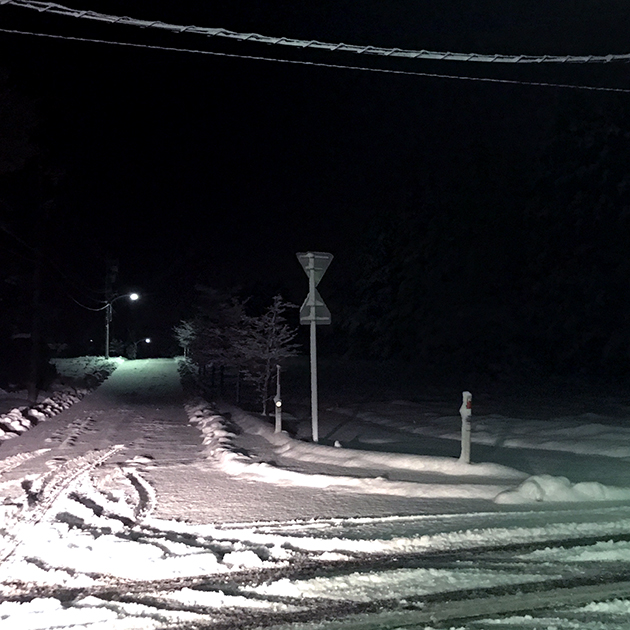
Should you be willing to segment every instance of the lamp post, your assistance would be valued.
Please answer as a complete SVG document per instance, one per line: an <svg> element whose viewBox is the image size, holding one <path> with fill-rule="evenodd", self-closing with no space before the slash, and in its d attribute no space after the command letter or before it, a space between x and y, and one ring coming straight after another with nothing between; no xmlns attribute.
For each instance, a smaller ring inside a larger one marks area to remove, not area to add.
<svg viewBox="0 0 630 630"><path fill-rule="evenodd" d="M130 343L127 347L127 355L129 359L137 359L137 354L138 345L142 342L146 344L151 344L151 338L145 337L146 338L139 339Z"/></svg>
<svg viewBox="0 0 630 630"><path fill-rule="evenodd" d="M110 346L110 325L112 318L112 305L117 301L121 299L127 298L132 301L138 300L140 296L136 293L131 293L118 296L108 302L105 307L105 318L106 322L105 333L105 358L108 359L110 358L109 350Z"/></svg>

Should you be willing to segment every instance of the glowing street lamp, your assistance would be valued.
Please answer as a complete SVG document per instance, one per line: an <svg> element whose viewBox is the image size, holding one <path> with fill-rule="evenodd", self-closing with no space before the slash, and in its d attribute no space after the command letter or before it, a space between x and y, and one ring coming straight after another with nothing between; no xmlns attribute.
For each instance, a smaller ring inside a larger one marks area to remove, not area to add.
<svg viewBox="0 0 630 630"><path fill-rule="evenodd" d="M130 342L127 347L127 355L129 359L137 359L137 350L140 343L151 344L151 337L146 337Z"/></svg>
<svg viewBox="0 0 630 630"><path fill-rule="evenodd" d="M109 352L110 340L110 323L112 319L112 306L116 301L127 298L131 301L137 301L140 297L138 293L133 292L133 293L126 294L118 296L109 301L105 306L106 320L105 343L105 357L106 359L110 358Z"/></svg>

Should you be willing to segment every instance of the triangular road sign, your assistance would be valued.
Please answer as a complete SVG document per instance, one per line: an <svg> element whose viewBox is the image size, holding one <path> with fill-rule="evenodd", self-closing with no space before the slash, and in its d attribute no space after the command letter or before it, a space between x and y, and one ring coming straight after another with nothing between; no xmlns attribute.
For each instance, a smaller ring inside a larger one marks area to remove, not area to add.
<svg viewBox="0 0 630 630"><path fill-rule="evenodd" d="M316 288L313 300L310 293L300 308L300 324L309 324L314 321L318 325L331 324L331 314L327 306L326 306Z"/></svg>
<svg viewBox="0 0 630 630"><path fill-rule="evenodd" d="M297 253L297 257L304 269L308 277L311 269L314 269L315 285L316 287L318 285L333 258L332 254L324 252L308 252L304 253Z"/></svg>

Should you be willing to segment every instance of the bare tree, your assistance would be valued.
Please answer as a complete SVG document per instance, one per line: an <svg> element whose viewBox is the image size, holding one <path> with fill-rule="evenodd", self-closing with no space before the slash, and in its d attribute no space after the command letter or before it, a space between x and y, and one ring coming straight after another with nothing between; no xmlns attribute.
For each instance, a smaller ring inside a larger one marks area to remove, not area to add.
<svg viewBox="0 0 630 630"><path fill-rule="evenodd" d="M269 391L273 376L276 371L276 365L281 365L283 361L297 354L299 345L294 342L298 330L289 325L284 314L291 308L297 308L296 305L284 301L280 295L276 295L271 304L260 317L243 315L240 325L232 330L232 359L243 372L245 379L253 384L260 398L262 405L262 413L266 415L268 402L270 398Z"/></svg>

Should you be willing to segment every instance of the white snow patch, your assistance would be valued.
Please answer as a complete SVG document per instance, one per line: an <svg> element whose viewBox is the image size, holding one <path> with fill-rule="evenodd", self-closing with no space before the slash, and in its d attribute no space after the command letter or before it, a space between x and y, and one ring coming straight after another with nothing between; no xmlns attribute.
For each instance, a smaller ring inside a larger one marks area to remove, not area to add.
<svg viewBox="0 0 630 630"><path fill-rule="evenodd" d="M446 591L456 591L474 584L478 588L485 588L503 584L540 581L547 578L540 576L523 574L507 575L503 572L497 572L472 569L448 570L432 568L428 569L402 569L378 572L361 572L338 576L294 581L283 579L248 589L258 594L292 597L318 598L362 602L367 602L377 599L397 599Z"/></svg>
<svg viewBox="0 0 630 630"><path fill-rule="evenodd" d="M630 488L610 487L597 482L588 482L572 483L565 477L556 477L549 475L536 475L525 480L516 489L504 491L495 498L495 502L499 504L515 504L545 502L587 502L610 501L630 501Z"/></svg>

